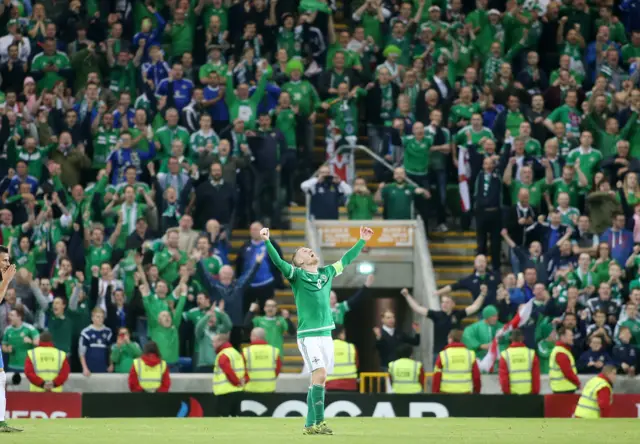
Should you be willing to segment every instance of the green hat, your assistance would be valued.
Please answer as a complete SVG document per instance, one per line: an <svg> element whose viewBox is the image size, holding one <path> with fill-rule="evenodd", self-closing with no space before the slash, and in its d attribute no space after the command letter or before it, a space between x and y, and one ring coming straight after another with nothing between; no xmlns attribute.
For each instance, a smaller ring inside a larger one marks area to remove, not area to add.
<svg viewBox="0 0 640 444"><path fill-rule="evenodd" d="M401 52L400 48L395 45L389 45L384 49L383 56L386 57L393 54L397 55L401 55L402 51Z"/></svg>
<svg viewBox="0 0 640 444"><path fill-rule="evenodd" d="M289 61L286 66L286 71L287 75L290 75L293 71L297 70L302 72L304 71L304 67L301 61L296 59Z"/></svg>
<svg viewBox="0 0 640 444"><path fill-rule="evenodd" d="M483 319L487 319L487 318L498 315L498 311L496 307L492 305L489 305L483 309L482 314Z"/></svg>
<svg viewBox="0 0 640 444"><path fill-rule="evenodd" d="M7 28L9 28L11 26L18 25L19 23L17 19L10 19L7 24Z"/></svg>

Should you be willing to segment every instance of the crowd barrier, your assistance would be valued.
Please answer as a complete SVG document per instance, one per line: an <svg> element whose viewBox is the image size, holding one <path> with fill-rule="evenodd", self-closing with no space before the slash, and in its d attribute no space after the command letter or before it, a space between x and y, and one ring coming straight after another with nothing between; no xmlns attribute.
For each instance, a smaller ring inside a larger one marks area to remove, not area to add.
<svg viewBox="0 0 640 444"><path fill-rule="evenodd" d="M127 374L93 374L88 379L80 374L71 374L64 386L64 392L99 393L129 393ZM212 375L206 374L171 374L171 393L212 393ZM306 395L309 385L309 376L300 374L280 374L277 380L276 393L300 393ZM631 394L640 393L640 378L631 378L618 376L613 392L623 394ZM482 394L502 394L497 375L482 375ZM383 378L368 378L365 391L377 393L384 391L385 386ZM29 391L29 384L25 377L18 386L8 385L8 391ZM541 394L550 394L548 375L541 376ZM578 375L583 387L594 375ZM430 393L430 386L425 390ZM430 385L430 377L426 384ZM384 376L384 372L378 374Z"/></svg>
<svg viewBox="0 0 640 444"><path fill-rule="evenodd" d="M329 393L326 397L325 417L379 417L444 418L448 417L543 418L571 417L578 399L577 395L536 395L519 396L497 395L364 395L353 393ZM7 418L142 418L163 417L192 418L217 416L217 400L213 394L193 393L140 394L94 393L45 393L9 392ZM249 417L301 417L307 414L307 406L305 394L245 394L241 404L241 415ZM613 413L615 417L639 418L640 395L614 395Z"/></svg>

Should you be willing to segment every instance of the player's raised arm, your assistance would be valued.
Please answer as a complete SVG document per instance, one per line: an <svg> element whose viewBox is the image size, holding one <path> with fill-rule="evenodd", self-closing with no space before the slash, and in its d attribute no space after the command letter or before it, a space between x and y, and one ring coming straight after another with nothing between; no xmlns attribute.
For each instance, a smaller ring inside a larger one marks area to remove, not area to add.
<svg viewBox="0 0 640 444"><path fill-rule="evenodd" d="M270 241L270 234L268 228L263 228L260 232L260 236L264 241L267 248L267 252L271 260L277 268L281 271L285 278L290 279L292 278L294 269L293 266L288 263L281 258L276 249Z"/></svg>
<svg viewBox="0 0 640 444"><path fill-rule="evenodd" d="M360 227L360 238L356 244L349 250L345 253L339 261L335 262L332 266L336 271L336 275L340 275L345 267L354 261L360 253L364 246L366 242L371 238L373 234L373 230L368 227Z"/></svg>

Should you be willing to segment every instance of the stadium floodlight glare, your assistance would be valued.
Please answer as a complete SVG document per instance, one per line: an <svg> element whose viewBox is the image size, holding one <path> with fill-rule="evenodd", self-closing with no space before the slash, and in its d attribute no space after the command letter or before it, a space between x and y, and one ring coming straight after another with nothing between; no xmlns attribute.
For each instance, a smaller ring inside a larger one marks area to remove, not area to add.
<svg viewBox="0 0 640 444"><path fill-rule="evenodd" d="M374 264L369 262L363 262L358 265L358 272L363 275L367 275L372 274L375 270Z"/></svg>

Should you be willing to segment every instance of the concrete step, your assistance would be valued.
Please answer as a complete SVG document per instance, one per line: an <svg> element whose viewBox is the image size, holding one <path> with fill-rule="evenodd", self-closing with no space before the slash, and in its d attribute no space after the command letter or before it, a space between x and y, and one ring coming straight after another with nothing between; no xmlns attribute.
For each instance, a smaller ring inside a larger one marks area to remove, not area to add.
<svg viewBox="0 0 640 444"><path fill-rule="evenodd" d="M477 248L477 244L473 243L462 243L448 242L446 243L429 243L429 249L433 255L442 256L448 255L452 256L461 255L475 255Z"/></svg>
<svg viewBox="0 0 640 444"><path fill-rule="evenodd" d="M283 365L281 372L283 373L292 374L298 374L302 372L302 366L301 366L297 364L293 365Z"/></svg>
<svg viewBox="0 0 640 444"><path fill-rule="evenodd" d="M465 265L469 264L473 264L475 256L471 255L464 255L458 256L448 255L432 254L431 257L434 266L445 265L451 266L456 264ZM430 243L429 246L438 245Z"/></svg>
<svg viewBox="0 0 640 444"><path fill-rule="evenodd" d="M429 234L432 239L445 239L447 240L457 238L475 238L477 232L469 231L460 232L458 231L450 231L446 232L433 232Z"/></svg>

